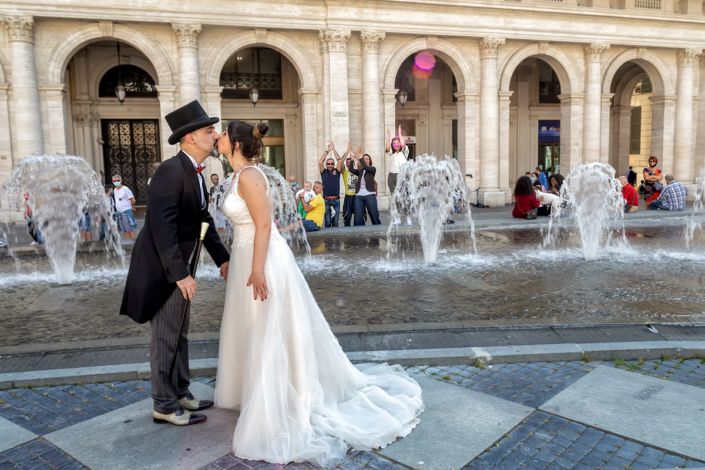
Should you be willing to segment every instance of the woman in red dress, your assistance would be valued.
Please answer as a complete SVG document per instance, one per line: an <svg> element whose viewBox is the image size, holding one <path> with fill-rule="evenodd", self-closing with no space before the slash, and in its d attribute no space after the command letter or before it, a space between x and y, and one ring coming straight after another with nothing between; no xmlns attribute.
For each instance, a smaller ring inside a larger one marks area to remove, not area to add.
<svg viewBox="0 0 705 470"><path fill-rule="evenodd" d="M531 180L528 176L521 176L517 181L515 186L514 193L515 204L512 213L513 217L520 218L536 218L536 209L541 205L535 194Z"/></svg>

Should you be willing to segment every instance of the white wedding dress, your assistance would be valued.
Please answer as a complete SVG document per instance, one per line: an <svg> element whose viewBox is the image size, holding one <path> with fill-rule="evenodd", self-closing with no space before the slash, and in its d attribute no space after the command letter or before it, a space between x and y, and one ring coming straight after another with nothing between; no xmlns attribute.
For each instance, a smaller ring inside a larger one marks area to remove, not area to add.
<svg viewBox="0 0 705 470"><path fill-rule="evenodd" d="M351 365L329 327L296 263L291 249L273 224L265 266L265 273L269 294L267 301L253 300L253 288L246 285L251 269L255 228L245 202L237 192L238 174L223 204L224 214L230 219L235 231L220 336L220 345L215 394L215 407L241 410L233 438L233 453L240 458L280 463L306 461L327 467L344 459L348 446L362 450L384 447L399 437L405 436L418 424L423 405L420 386L398 365L377 364Z"/></svg>

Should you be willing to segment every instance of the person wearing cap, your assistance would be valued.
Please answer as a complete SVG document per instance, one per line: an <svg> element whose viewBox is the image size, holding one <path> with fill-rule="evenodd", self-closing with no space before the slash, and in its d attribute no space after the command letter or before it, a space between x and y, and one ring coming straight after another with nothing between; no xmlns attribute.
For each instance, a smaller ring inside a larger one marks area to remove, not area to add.
<svg viewBox="0 0 705 470"><path fill-rule="evenodd" d="M686 187L681 182L675 181L674 176L668 173L665 177L666 186L662 190L657 199L649 204L648 209L653 210L662 209L660 210L679 211L685 209L685 201L688 191Z"/></svg>
<svg viewBox="0 0 705 470"><path fill-rule="evenodd" d="M197 285L189 270L188 262L197 242L202 221L210 224L204 240L204 246L220 269L221 277L228 277L229 254L221 242L208 209L208 194L202 173L204 160L212 151L219 135L214 126L220 118L208 116L199 102L195 100L164 116L172 132L168 140L170 146L179 143L180 149L177 155L161 163L157 168L149 183L146 217L133 249L120 312L139 323L151 322L152 331L150 354L151 382L154 421L182 426L206 421L205 415L192 413L212 406L212 401L195 399L189 390L188 342L186 337L188 330L190 313L186 303L195 297ZM184 310L183 330L179 331ZM176 356L173 374L170 366Z"/></svg>

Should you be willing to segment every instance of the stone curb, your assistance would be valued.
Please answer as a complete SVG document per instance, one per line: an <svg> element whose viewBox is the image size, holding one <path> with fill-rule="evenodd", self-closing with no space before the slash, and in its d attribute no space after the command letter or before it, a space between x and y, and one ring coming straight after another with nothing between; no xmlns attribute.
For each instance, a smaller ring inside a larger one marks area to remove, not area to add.
<svg viewBox="0 0 705 470"><path fill-rule="evenodd" d="M705 357L705 341L646 341L642 342L596 343L569 343L513 346L452 348L347 352L350 360L354 362L391 362L406 365L448 365L464 363L483 365L491 363L575 361L610 360L655 359L665 356L690 358ZM4 373L0 375L0 390L21 387L54 386L59 385L127 380L148 379L150 375L149 362L113 365ZM217 357L190 360L191 376L208 376L215 375L217 364Z"/></svg>

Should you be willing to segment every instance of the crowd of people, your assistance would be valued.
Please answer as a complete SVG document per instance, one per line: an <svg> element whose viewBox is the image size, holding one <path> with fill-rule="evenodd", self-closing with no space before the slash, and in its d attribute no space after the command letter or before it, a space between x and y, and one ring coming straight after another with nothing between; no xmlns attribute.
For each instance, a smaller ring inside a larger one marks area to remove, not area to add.
<svg viewBox="0 0 705 470"><path fill-rule="evenodd" d="M658 166L658 159L654 156L650 156L647 167L642 172L643 180L638 190L636 189L637 174L631 165L625 175L618 177L622 190L622 194L625 213L632 213L639 210L639 193L642 193L646 208L650 210L658 210L679 211L684 209L688 190L684 184L678 181L670 173L664 176ZM512 213L513 217L527 219L550 215L552 210L561 201L560 194L564 179L562 175L555 173L549 176L539 166L532 172L528 172L516 181L513 194L514 204Z"/></svg>

